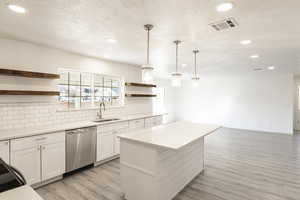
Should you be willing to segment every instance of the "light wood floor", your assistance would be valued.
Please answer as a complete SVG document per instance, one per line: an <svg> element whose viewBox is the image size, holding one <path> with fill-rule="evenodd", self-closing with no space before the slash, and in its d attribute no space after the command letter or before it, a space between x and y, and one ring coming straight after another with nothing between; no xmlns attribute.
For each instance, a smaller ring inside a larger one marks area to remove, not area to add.
<svg viewBox="0 0 300 200"><path fill-rule="evenodd" d="M177 196L174 200L300 200L300 135L289 136L285 135L254 132L223 128L214 134L208 137L205 142L205 172L199 175L181 192ZM36 191L46 200L122 200L122 193L120 187L119 160L115 160L101 166L87 170L41 188Z"/></svg>

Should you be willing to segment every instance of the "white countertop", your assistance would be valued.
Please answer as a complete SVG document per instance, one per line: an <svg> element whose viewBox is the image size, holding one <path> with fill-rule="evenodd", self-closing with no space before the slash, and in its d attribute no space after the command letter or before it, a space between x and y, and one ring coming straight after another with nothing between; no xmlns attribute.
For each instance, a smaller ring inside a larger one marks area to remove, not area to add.
<svg viewBox="0 0 300 200"><path fill-rule="evenodd" d="M187 122L176 122L172 123L138 131L126 134L119 135L122 143L122 139L148 144L156 146L161 147L172 149L178 149L188 144L217 130L221 126L215 125L203 124Z"/></svg>
<svg viewBox="0 0 300 200"><path fill-rule="evenodd" d="M0 141L3 140L15 139L18 138L32 136L50 133L61 131L69 130L79 128L90 127L92 126L103 125L120 122L125 121L150 117L155 116L164 115L162 114L140 114L136 115L130 115L122 117L117 117L115 118L120 118L119 120L104 122L83 121L79 122L69 123L56 125L48 126L44 126L31 128L0 130Z"/></svg>
<svg viewBox="0 0 300 200"><path fill-rule="evenodd" d="M10 190L0 193L0 199L3 200L44 200L29 186L28 185L20 187Z"/></svg>

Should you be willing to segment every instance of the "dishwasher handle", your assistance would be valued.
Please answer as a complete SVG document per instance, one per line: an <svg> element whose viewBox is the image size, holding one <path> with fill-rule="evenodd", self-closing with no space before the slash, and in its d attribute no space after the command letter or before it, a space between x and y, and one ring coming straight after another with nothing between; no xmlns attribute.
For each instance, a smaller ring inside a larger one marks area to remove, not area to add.
<svg viewBox="0 0 300 200"><path fill-rule="evenodd" d="M79 134L90 131L97 129L94 127L86 127L88 128L83 128L71 130L66 131L66 134L72 135L75 134Z"/></svg>
<svg viewBox="0 0 300 200"><path fill-rule="evenodd" d="M69 135L80 134L84 131L79 129L77 130L67 131L66 133Z"/></svg>

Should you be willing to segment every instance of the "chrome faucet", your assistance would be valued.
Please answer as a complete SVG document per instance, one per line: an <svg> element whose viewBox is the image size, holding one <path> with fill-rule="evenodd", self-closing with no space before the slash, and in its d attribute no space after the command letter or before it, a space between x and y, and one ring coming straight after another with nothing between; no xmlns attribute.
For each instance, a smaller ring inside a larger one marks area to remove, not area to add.
<svg viewBox="0 0 300 200"><path fill-rule="evenodd" d="M106 108L105 110L105 104L103 100L102 102L100 102L99 108L99 112L97 113L98 119L102 119L103 118L102 114L103 116L102 111L102 107L103 107L105 112Z"/></svg>

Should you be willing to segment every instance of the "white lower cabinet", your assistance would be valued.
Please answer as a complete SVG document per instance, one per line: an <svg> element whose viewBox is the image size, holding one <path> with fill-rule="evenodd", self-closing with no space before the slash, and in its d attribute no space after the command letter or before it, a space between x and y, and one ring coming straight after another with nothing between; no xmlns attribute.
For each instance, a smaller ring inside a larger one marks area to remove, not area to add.
<svg viewBox="0 0 300 200"><path fill-rule="evenodd" d="M97 161L101 161L112 157L120 154L120 141L117 135L125 133L128 131L128 122L118 122L120 123L116 123L107 125L98 126L97 133Z"/></svg>
<svg viewBox="0 0 300 200"><path fill-rule="evenodd" d="M145 119L145 128L150 128L161 125L162 123L162 116L157 116L153 117L150 117Z"/></svg>
<svg viewBox="0 0 300 200"><path fill-rule="evenodd" d="M101 132L97 134L97 161L100 161L108 158L113 156L114 154L114 134L111 132L105 133L101 133Z"/></svg>
<svg viewBox="0 0 300 200"><path fill-rule="evenodd" d="M65 142L60 142L62 143L57 143L45 145L41 147L42 149L41 153L42 175L42 180L46 180L60 175L64 173L65 171Z"/></svg>
<svg viewBox="0 0 300 200"><path fill-rule="evenodd" d="M144 118L142 119L138 119L129 121L129 131L134 131L142 129L146 128L145 127L145 120Z"/></svg>
<svg viewBox="0 0 300 200"><path fill-rule="evenodd" d="M8 165L10 160L9 153L9 141L0 141L0 158L5 162L6 162Z"/></svg>
<svg viewBox="0 0 300 200"><path fill-rule="evenodd" d="M120 132L116 131L114 134L114 154L116 155L120 154L120 140L117 135L120 134L122 134L122 132Z"/></svg>
<svg viewBox="0 0 300 200"><path fill-rule="evenodd" d="M40 151L39 147L34 147L30 148L17 151L12 151L11 156L11 165L21 171L21 172L24 176L28 184L33 184L41 181L41 175L40 168L41 164L40 155Z"/></svg>
<svg viewBox="0 0 300 200"><path fill-rule="evenodd" d="M28 184L30 185L44 181L55 177L61 175L65 172L65 132L60 132L39 136L30 137L19 139L11 140L11 165L19 169L24 176Z"/></svg>

